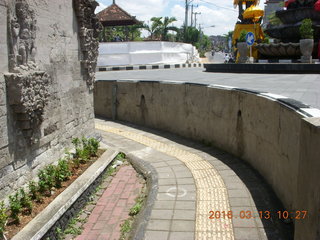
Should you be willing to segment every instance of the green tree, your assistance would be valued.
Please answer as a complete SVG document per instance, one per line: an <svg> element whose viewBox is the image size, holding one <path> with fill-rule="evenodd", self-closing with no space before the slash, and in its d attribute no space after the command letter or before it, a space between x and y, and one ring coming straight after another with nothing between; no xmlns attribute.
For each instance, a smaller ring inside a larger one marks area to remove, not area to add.
<svg viewBox="0 0 320 240"><path fill-rule="evenodd" d="M160 32L161 18L163 17L155 17L151 18L151 24L144 24L143 27L146 30L150 33L150 39L153 40L157 40L155 39L159 37L161 30Z"/></svg>
<svg viewBox="0 0 320 240"><path fill-rule="evenodd" d="M174 17L165 17L163 21L164 22L161 22L160 26L161 40L164 41L168 41L169 39L169 34L168 36L169 31L179 32L178 31L180 30L177 27L173 26L169 26L169 25L178 20Z"/></svg>
<svg viewBox="0 0 320 240"><path fill-rule="evenodd" d="M143 24L136 24L138 25L126 26L125 26L104 27L102 32L100 33L99 40L101 42L112 42L116 40L114 39L119 39L123 41L140 41L142 40L141 35L141 28L143 28Z"/></svg>
<svg viewBox="0 0 320 240"><path fill-rule="evenodd" d="M169 31L173 31L178 32L179 30L178 28L174 26L170 26L173 22L177 21L175 17L164 17L166 18L160 17L154 17L150 19L152 23L148 25L149 24L145 24L144 27L150 34L150 38L151 40L155 40L168 41L170 37L172 37L169 32Z"/></svg>

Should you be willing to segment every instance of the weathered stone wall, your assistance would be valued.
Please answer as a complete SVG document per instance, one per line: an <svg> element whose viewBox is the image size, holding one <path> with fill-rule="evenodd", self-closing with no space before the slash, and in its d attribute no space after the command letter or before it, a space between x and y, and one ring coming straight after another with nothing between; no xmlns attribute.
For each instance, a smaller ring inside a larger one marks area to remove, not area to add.
<svg viewBox="0 0 320 240"><path fill-rule="evenodd" d="M278 98L271 94L258 93L225 87L200 84L160 82L154 81L97 81L94 96L95 114L101 116L129 122L170 132L199 141L204 141L222 149L248 162L265 178L289 212L308 210L309 214L308 218L295 221L296 228L295 239L318 239L320 235L319 228L320 224L319 209L320 190L319 186L320 178L319 172L320 168L319 161L320 151L319 110L298 107L300 104L291 99ZM303 118L315 114L318 118L313 118Z"/></svg>
<svg viewBox="0 0 320 240"><path fill-rule="evenodd" d="M61 0L57 1L45 0L0 0L0 61L0 195L0 199L7 197L12 191L25 183L36 175L39 168L58 159L66 149L71 147L71 139L75 137L92 135L94 131L93 99L90 82L94 76L86 67L91 65L95 67L94 62L84 64L83 60L87 58L82 42L84 35L83 22L86 23L86 19L79 21L79 14L75 10L74 3L84 2L80 0ZM21 1L28 8L26 20L20 19L15 4ZM20 34L17 39L13 39L10 25L11 21L18 21L20 28ZM21 39L27 38L29 51L24 61ZM23 34L22 30L24 24L35 32ZM21 82L28 86L32 84L27 91ZM15 48L15 41L19 43L17 52ZM39 76L36 82L34 76ZM95 1L88 1L89 5ZM18 92L21 96L17 99ZM41 98L35 99L40 94Z"/></svg>

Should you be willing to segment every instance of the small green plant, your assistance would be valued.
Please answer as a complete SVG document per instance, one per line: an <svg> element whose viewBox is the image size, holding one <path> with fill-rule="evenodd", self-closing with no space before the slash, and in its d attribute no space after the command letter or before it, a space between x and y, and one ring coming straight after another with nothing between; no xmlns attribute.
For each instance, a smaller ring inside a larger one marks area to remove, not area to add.
<svg viewBox="0 0 320 240"><path fill-rule="evenodd" d="M0 201L0 238L4 235L6 224L8 219L7 210L5 207L3 200L1 203Z"/></svg>
<svg viewBox="0 0 320 240"><path fill-rule="evenodd" d="M69 223L67 227L64 232L64 234L80 235L82 233L82 229L81 228L76 226L77 222L78 222L77 218L72 218Z"/></svg>
<svg viewBox="0 0 320 240"><path fill-rule="evenodd" d="M73 156L73 160L75 167L79 167L80 163L85 163L92 157L97 155L97 153L99 146L99 141L93 138L90 138L88 139L84 137L82 137L81 140L78 138L74 138L72 141L73 144L75 148L75 152Z"/></svg>
<svg viewBox="0 0 320 240"><path fill-rule="evenodd" d="M310 19L304 19L302 22L302 23L299 29L300 33L301 39L313 39L313 33L314 31L312 27L312 20Z"/></svg>
<svg viewBox="0 0 320 240"><path fill-rule="evenodd" d="M32 202L28 194L27 195L25 191L22 187L19 192L20 194L20 203L22 208L25 208L25 212L28 214L31 214L32 210Z"/></svg>
<svg viewBox="0 0 320 240"><path fill-rule="evenodd" d="M126 157L125 153L120 152L116 157L116 160L121 160L125 158Z"/></svg>
<svg viewBox="0 0 320 240"><path fill-rule="evenodd" d="M246 36L248 32L246 30L242 30L240 33L240 35L238 39L238 42L246 42Z"/></svg>
<svg viewBox="0 0 320 240"><path fill-rule="evenodd" d="M39 192L43 194L51 195L51 189L53 188L54 184L55 171L55 167L53 165L49 165L44 168L44 169L39 171L38 175L39 181L38 183L39 187Z"/></svg>
<svg viewBox="0 0 320 240"><path fill-rule="evenodd" d="M130 216L134 216L137 215L140 211L142 207L142 201L137 202L130 210L129 213Z"/></svg>
<svg viewBox="0 0 320 240"><path fill-rule="evenodd" d="M125 220L123 224L121 224L121 228L120 230L121 234L121 238L119 239L124 239L124 236L128 233L130 232L131 228L132 221L131 223L130 219L126 219L128 220Z"/></svg>
<svg viewBox="0 0 320 240"><path fill-rule="evenodd" d="M39 194L38 195L39 188L37 184L34 181L30 181L28 185L29 191L29 195L31 199L36 201L37 202L41 202L41 198Z"/></svg>
<svg viewBox="0 0 320 240"><path fill-rule="evenodd" d="M55 187L57 188L61 188L62 186L62 182L68 180L71 175L71 171L70 170L68 161L64 159L60 159L58 162L58 164L55 169L54 176Z"/></svg>
<svg viewBox="0 0 320 240"><path fill-rule="evenodd" d="M9 196L10 212L11 213L10 216L12 218L14 223L19 224L20 222L19 213L20 213L22 208L19 197L19 193L18 192L14 195Z"/></svg>

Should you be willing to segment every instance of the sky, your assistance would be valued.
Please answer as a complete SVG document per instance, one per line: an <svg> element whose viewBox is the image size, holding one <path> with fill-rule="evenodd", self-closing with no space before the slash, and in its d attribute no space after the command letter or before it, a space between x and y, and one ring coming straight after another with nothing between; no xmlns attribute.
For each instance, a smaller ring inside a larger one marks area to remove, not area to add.
<svg viewBox="0 0 320 240"><path fill-rule="evenodd" d="M238 13L238 9L234 9L233 4L233 0L193 0L191 4L199 7L194 7L194 12L200 12L201 14L197 15L197 26L198 28L200 23L203 31L207 35L223 35L234 29L234 26L237 20ZM185 0L116 0L116 4L133 16L136 16L137 20L148 22L153 17L163 17L167 16L171 17L175 17L178 21L173 24L174 26L179 27L183 25L185 17ZM97 13L112 4L112 0L96 0L101 5L96 10ZM260 7L264 9L264 0L260 0ZM189 15L192 10L189 8ZM191 17L189 16L189 26Z"/></svg>

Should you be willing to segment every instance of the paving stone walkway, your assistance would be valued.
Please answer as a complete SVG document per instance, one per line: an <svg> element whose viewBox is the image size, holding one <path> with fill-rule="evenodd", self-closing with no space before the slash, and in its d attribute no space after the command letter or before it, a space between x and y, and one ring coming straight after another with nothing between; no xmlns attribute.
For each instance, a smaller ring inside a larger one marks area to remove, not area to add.
<svg viewBox="0 0 320 240"><path fill-rule="evenodd" d="M129 212L130 208L134 206L135 200L138 196L142 188L142 184L137 176L136 172L130 164L125 166L122 166L105 190L97 202L88 219L84 225L84 229L81 235L76 238L76 240L119 240L120 236L120 226L124 221L130 217Z"/></svg>
<svg viewBox="0 0 320 240"><path fill-rule="evenodd" d="M148 162L154 167L158 175L158 193L150 215L147 220L148 224L146 228L144 239L170 240L189 239L205 240L210 239L217 240L250 239L254 240L265 239L292 239L292 223L282 223L276 216L276 210L282 210L281 205L259 175L242 161L230 155L211 147L205 147L193 142L164 133L152 131L147 129L142 130L137 127L96 119L96 128L102 134L103 142L124 152ZM270 213L270 218L265 216L266 211ZM259 218L263 212L263 219Z"/></svg>

